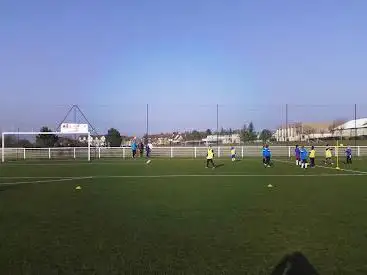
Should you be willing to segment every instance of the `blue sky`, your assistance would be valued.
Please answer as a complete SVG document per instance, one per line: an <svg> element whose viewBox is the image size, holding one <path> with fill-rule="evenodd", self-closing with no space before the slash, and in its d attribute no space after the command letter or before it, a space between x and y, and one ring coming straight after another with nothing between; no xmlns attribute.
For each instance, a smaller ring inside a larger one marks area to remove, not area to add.
<svg viewBox="0 0 367 275"><path fill-rule="evenodd" d="M117 127L122 133L139 134L145 132L145 104L150 103L150 132L216 128L216 103L220 104L219 126L236 128L252 120L257 128L274 128L285 121L285 103L289 104L289 121L323 121L338 118L353 118L353 104L358 103L358 117L367 116L367 81L367 1L360 0L342 1L338 0L220 1L207 0L163 1L118 1L68 0L60 1L38 0L2 0L0 6L0 130L35 130L46 124L54 128L73 104L78 104L99 132L104 132L110 127Z"/></svg>

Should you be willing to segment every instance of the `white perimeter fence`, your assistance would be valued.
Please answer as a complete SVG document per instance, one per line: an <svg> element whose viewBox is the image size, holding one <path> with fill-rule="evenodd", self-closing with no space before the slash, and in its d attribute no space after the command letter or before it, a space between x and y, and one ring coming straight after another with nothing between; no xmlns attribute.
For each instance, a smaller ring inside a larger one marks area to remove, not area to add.
<svg viewBox="0 0 367 275"><path fill-rule="evenodd" d="M56 148L4 148L4 160L7 161L15 160L40 159L83 159L88 160L88 147L58 147ZM156 147L152 149L151 157L156 158L205 158L208 149L204 147ZM103 147L90 147L91 159L99 159L116 158L125 159L132 158L132 152L130 148L114 147L107 148ZM262 155L262 146L236 146L236 153L238 158L251 157L258 157ZM294 155L294 146L272 146L270 147L273 157L290 157ZM230 147L226 146L222 146L220 147L213 147L217 157L226 158L230 158ZM360 157L367 156L367 146L356 146L352 147L353 155ZM324 157L325 146L315 146L317 156ZM334 146L334 155L344 156L346 147L339 147L338 151Z"/></svg>

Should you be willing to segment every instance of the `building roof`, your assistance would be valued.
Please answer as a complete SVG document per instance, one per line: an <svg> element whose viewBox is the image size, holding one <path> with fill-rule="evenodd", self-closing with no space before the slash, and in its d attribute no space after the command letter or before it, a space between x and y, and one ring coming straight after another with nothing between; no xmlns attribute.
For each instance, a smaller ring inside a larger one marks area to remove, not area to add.
<svg viewBox="0 0 367 275"><path fill-rule="evenodd" d="M360 119L352 120L348 121L345 123L335 128L336 129L344 129L367 128L367 118L362 118Z"/></svg>

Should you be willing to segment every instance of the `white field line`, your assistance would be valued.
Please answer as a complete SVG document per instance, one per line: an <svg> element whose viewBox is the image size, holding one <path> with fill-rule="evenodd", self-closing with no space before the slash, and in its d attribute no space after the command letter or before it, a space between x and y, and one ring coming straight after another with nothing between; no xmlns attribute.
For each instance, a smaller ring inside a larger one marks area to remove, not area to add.
<svg viewBox="0 0 367 275"><path fill-rule="evenodd" d="M367 174L345 174L347 173L340 174L334 173L332 174L326 173L322 174L186 174L158 175L102 175L79 177L33 177L0 177L0 181L2 179L39 179L41 180L26 181L18 182L0 183L0 185L20 183L36 183L49 182L68 181L86 179L102 179L125 178L168 178L191 177L326 177L349 176L363 176Z"/></svg>
<svg viewBox="0 0 367 275"><path fill-rule="evenodd" d="M367 172L365 171L363 171L348 169L341 168L339 169L340 171L351 172L359 174L367 175ZM319 165L315 165L316 167L321 168L332 170L338 170L334 167L331 167ZM274 159L277 162L292 164L294 164L294 162L284 160Z"/></svg>
<svg viewBox="0 0 367 275"><path fill-rule="evenodd" d="M135 160L131 158L127 159L118 159L118 158L114 160L104 160L100 159L96 160L92 160L91 162L84 161L66 160L46 160L43 162L34 162L30 161L25 163L22 161L16 162L18 161L4 162L3 167L28 166L63 166L86 165L138 165L145 164L147 159L137 159ZM205 157L201 158L153 158L151 162L176 161L190 161L201 162L205 163L206 159ZM216 161L220 163L225 162L233 162L229 159L223 158L217 158ZM247 158L239 159L239 162L246 161L246 162L253 161L253 157Z"/></svg>
<svg viewBox="0 0 367 275"><path fill-rule="evenodd" d="M91 179L94 177L78 177L70 178L70 177L68 178L50 179L46 180L42 180L26 181L8 182L3 182L5 183L0 182L0 186L1 186L8 185L6 186L12 185L27 184L44 183L60 182L71 181L87 179Z"/></svg>
<svg viewBox="0 0 367 275"><path fill-rule="evenodd" d="M72 176L69 177L61 176L13 176L15 177L9 176L0 176L0 179L61 179L72 178L76 178Z"/></svg>
<svg viewBox="0 0 367 275"><path fill-rule="evenodd" d="M109 179L114 178L168 178L191 177L327 177L350 176L365 176L365 174L211 174L196 174L188 175L190 174L186 175L140 175L142 176L136 175L127 175L105 176L94 176L93 178Z"/></svg>
<svg viewBox="0 0 367 275"><path fill-rule="evenodd" d="M176 175L125 175L107 176L109 175L101 176L96 176L76 177L54 178L44 178L41 180L21 181L11 182L0 182L0 186L9 185L29 184L42 183L46 183L61 182L81 180L88 179L116 179L146 178L169 178L192 177L340 177L363 176L367 176L367 174L340 174L334 173L336 174L212 174L208 174ZM6 179L11 179L11 177L6 177ZM18 177L14 177L14 179L19 179Z"/></svg>

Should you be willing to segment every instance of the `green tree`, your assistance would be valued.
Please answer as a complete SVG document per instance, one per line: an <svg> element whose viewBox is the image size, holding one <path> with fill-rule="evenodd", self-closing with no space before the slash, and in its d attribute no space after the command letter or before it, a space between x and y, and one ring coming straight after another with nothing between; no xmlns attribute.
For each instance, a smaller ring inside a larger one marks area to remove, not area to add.
<svg viewBox="0 0 367 275"><path fill-rule="evenodd" d="M250 122L248 128L248 135L249 141L253 141L256 140L257 136L256 131L255 133L255 129L253 123L254 122Z"/></svg>
<svg viewBox="0 0 367 275"><path fill-rule="evenodd" d="M19 139L17 142L17 147L26 147L28 148L33 147L33 144L31 143L32 142L26 139Z"/></svg>
<svg viewBox="0 0 367 275"><path fill-rule="evenodd" d="M16 136L12 135L5 135L4 139L4 143L5 147L17 147L17 140ZM0 142L2 145L2 140L0 135Z"/></svg>
<svg viewBox="0 0 367 275"><path fill-rule="evenodd" d="M243 129L242 127L241 134L240 132L242 142L244 142L244 143L249 141L249 133L248 128L246 124L244 124Z"/></svg>
<svg viewBox="0 0 367 275"><path fill-rule="evenodd" d="M58 140L59 139L57 135L53 134L41 134L36 136L36 146L39 147L53 147L57 144ZM41 132L47 133L48 132L52 132L52 130L45 126L41 128L40 131Z"/></svg>
<svg viewBox="0 0 367 275"><path fill-rule="evenodd" d="M208 130L207 128L206 133L207 136L212 135L212 132L209 128Z"/></svg>
<svg viewBox="0 0 367 275"><path fill-rule="evenodd" d="M270 140L272 136L272 132L271 131L267 129L263 129L261 133L260 134L260 138L264 143Z"/></svg>
<svg viewBox="0 0 367 275"><path fill-rule="evenodd" d="M119 147L121 146L122 138L120 133L117 129L113 128L110 128L108 131L106 138L107 143L112 147Z"/></svg>
<svg viewBox="0 0 367 275"><path fill-rule="evenodd" d="M200 140L202 136L200 132L196 130L193 130L191 134L192 139L195 140Z"/></svg>

